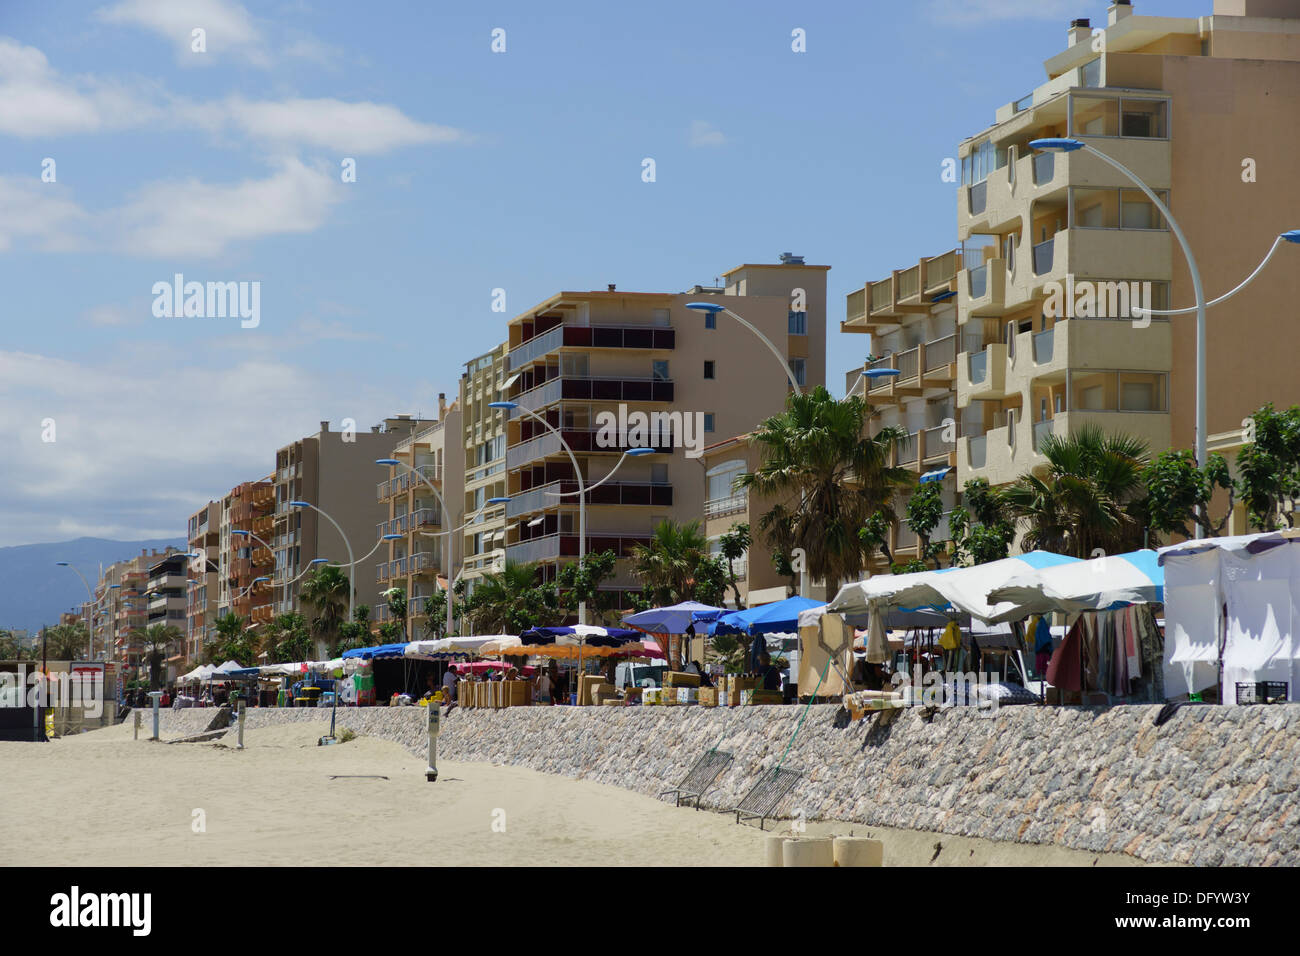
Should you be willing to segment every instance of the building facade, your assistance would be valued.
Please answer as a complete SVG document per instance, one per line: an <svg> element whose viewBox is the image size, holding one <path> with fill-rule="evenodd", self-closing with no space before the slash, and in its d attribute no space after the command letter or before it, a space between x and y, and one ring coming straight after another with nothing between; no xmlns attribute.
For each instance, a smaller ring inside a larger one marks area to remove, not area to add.
<svg viewBox="0 0 1300 956"><path fill-rule="evenodd" d="M616 291L560 292L509 322L507 398L518 405L508 419L506 449L507 504L506 561L538 564L544 580L552 580L562 564L576 560L579 550L578 474L593 489L586 494L587 552L612 550L622 558L649 540L658 522L698 520L703 513L705 488L701 478L703 450L722 436L742 434L783 408L790 385L764 342L729 316L689 310L686 304L704 300L729 307L769 338L805 388L825 383L825 266L805 265L800 257L786 256L780 264L745 264L724 274L724 284L677 293L636 293ZM614 577L603 586L619 592L639 587L622 561ZM632 447L653 448L653 454L627 458L622 453ZM550 429L526 413L543 417Z"/></svg>
<svg viewBox="0 0 1300 956"><path fill-rule="evenodd" d="M1046 463L1038 448L1046 434L1069 435L1087 423L1143 438L1152 453L1195 445L1195 317L1135 317L1132 300L1155 309L1194 306L1187 264L1159 210L1124 174L1085 151L1049 154L1028 146L1037 137L1075 137L1127 165L1170 206L1197 257L1208 298L1234 288L1253 270L1280 232L1295 226L1286 213L1300 206L1300 182L1288 174L1295 154L1295 117L1300 114L1300 3L1295 0L1217 0L1208 18L1140 17L1129 2L1110 5L1107 25L1095 34L1086 19L1071 23L1067 48L1045 62L1048 81L1024 97L998 109L994 125L962 142L958 221L963 259L958 281L957 406L964 426L957 447L958 481L981 477L1002 485ZM1291 405L1295 397L1288 350L1267 347L1284 339L1300 284L1300 269L1274 262L1246 291L1207 313L1208 434L1228 432L1267 401Z"/></svg>
<svg viewBox="0 0 1300 956"><path fill-rule="evenodd" d="M205 645L212 639L218 611L222 502L210 501L189 517L187 524L187 543L192 556L188 566L185 631L187 660L196 665L200 663Z"/></svg>
<svg viewBox="0 0 1300 956"><path fill-rule="evenodd" d="M465 594L471 593L483 575L500 570L504 563L506 546L506 506L488 504L489 499L506 495L506 412L489 406L504 399L506 393L508 344L504 342L467 363L460 381L459 408L461 412L463 471L462 492L462 521L466 525L459 534L462 562L452 578L465 581Z"/></svg>

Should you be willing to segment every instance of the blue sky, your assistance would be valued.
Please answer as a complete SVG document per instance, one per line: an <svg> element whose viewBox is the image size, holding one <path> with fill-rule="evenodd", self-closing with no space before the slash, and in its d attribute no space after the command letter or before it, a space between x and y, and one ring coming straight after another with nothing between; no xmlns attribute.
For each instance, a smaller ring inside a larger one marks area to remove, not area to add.
<svg viewBox="0 0 1300 956"><path fill-rule="evenodd" d="M1106 19L1104 1L996 0L836 3L511 4L264 2L221 0L7 1L0 5L0 288L0 546L90 535L142 538L176 534L197 505L270 468L273 448L346 416L365 428L391 412L433 412L439 390L455 395L461 364L501 340L505 319L561 289L683 290L743 261L772 261L787 249L831 267L829 327L837 331L847 291L955 244L956 186L940 182L940 164L962 138L990 124L995 110L1043 81L1042 61L1062 48L1069 18ZM261 324L244 330L234 318L154 318L151 287L180 271L188 280L261 282ZM831 386L867 353L868 339L830 334ZM1205 15L1210 2L1138 0L1138 14ZM491 312L492 289L506 289L507 315ZM356 183L340 182L341 161L356 159ZM642 158L655 158L657 182L641 182ZM206 30L206 53L190 50L193 26ZM793 29L806 30L807 53L791 52ZM493 29L505 29L505 53L491 52ZM55 182L41 182L44 159L55 160Z"/></svg>

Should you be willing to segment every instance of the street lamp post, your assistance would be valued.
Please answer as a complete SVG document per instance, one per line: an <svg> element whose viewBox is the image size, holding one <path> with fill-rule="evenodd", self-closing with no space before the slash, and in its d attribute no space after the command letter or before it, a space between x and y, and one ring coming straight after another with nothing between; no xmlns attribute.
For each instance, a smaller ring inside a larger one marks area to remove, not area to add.
<svg viewBox="0 0 1300 956"><path fill-rule="evenodd" d="M588 489L573 451L561 433L542 416L511 401L489 402L489 408L521 411L537 421L554 434L564 448L570 459L578 486L579 508L579 547L578 564L581 569L586 555L586 509L585 494ZM627 449L615 467L600 483L609 479L627 455L639 455L652 453L656 450L652 448ZM579 624L586 625L586 600L579 600Z"/></svg>
<svg viewBox="0 0 1300 956"><path fill-rule="evenodd" d="M377 465L404 468L408 472L415 474L434 494L440 506L444 520L448 526L453 519L444 499L439 490L425 474L418 468L413 467L395 458L377 459ZM446 635L451 635L453 619L451 581L452 547L451 534L447 532L443 550L444 564L443 569L447 579Z"/></svg>
<svg viewBox="0 0 1300 956"><path fill-rule="evenodd" d="M56 562L57 566L69 567L81 580L86 589L89 598L88 605L93 605L97 603L95 599L91 588L85 576L74 566L69 562L62 561ZM92 612L83 611L83 617L86 621L88 641L87 652L89 660L94 660L93 651L93 622Z"/></svg>
<svg viewBox="0 0 1300 956"><path fill-rule="evenodd" d="M769 338L755 326L730 309L716 302L697 301L684 304L686 308L700 312L714 314L721 312L730 316L758 337L777 358L784 370L796 395L802 394L800 386L786 357Z"/></svg>
<svg viewBox="0 0 1300 956"><path fill-rule="evenodd" d="M1300 243L1300 230L1292 230L1278 236L1268 255L1244 282L1228 293L1210 302L1205 300L1201 278L1195 257L1183 231L1165 203L1131 169L1085 141L1073 138L1044 138L1031 141L1029 147L1046 151L1072 152L1083 149L1117 170L1135 184L1162 213L1179 243L1189 268L1196 303L1193 308L1174 310L1139 310L1143 315L1160 314L1166 315L1196 313L1196 397L1195 456L1199 466L1204 467L1207 462L1207 382L1206 310L1208 305L1222 302L1245 286L1260 273L1282 241ZM1195 538L1204 537L1205 531L1198 521L1195 530Z"/></svg>

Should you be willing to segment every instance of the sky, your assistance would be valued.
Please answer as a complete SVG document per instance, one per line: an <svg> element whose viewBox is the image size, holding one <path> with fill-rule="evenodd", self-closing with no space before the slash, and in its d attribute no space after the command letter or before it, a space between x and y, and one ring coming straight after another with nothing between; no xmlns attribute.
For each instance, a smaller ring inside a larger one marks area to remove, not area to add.
<svg viewBox="0 0 1300 956"><path fill-rule="evenodd" d="M91 536L138 539L184 534L187 515L239 482L270 472L275 449L330 422L366 428L395 413L435 415L439 391L455 396L463 364L503 340L506 319L566 288L680 292L743 262L774 262L786 250L829 266L829 381L835 393L869 350L868 337L838 333L849 291L956 245L956 186L940 176L962 139L991 125L996 109L1039 85L1074 16L1105 24L1105 0L916 0L886 3L497 3L184 0L0 0L0 546ZM187 282L248 283L248 317L157 314L177 273ZM1207 15L1210 0L1136 0L1138 14ZM504 290L505 314L492 310L496 289ZM654 182L643 181L644 159L654 159Z"/></svg>

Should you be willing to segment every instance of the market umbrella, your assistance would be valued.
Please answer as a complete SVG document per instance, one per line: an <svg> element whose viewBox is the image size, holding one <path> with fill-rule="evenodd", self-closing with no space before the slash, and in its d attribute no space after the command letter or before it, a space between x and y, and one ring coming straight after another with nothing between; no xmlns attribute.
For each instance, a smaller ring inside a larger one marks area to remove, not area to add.
<svg viewBox="0 0 1300 956"><path fill-rule="evenodd" d="M623 622L631 627L653 634L684 634L689 626L698 621L706 621L724 613L724 609L707 605L693 601L684 601L679 604L651 609L623 617Z"/></svg>
<svg viewBox="0 0 1300 956"><path fill-rule="evenodd" d="M1163 603L1164 573L1156 551L1147 549L1118 555L1108 555L1075 563L1060 564L1015 575L988 593L990 604L1010 604L1008 608L995 616L994 621L1018 620L1030 615L1058 611L1069 613L1103 610L1134 604Z"/></svg>

